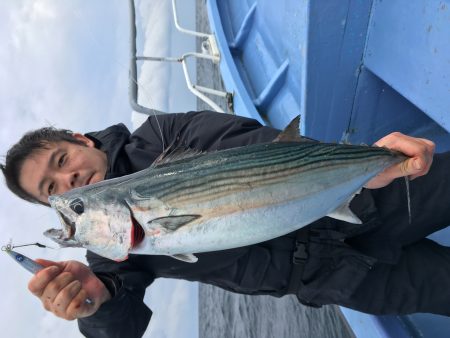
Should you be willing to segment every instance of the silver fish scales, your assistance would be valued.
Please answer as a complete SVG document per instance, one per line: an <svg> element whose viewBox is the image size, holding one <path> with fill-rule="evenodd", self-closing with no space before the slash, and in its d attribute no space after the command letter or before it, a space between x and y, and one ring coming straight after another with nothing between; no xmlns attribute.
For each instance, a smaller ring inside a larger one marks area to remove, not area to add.
<svg viewBox="0 0 450 338"><path fill-rule="evenodd" d="M196 258L192 253L227 249L256 243L280 236L300 228L326 215L358 224L359 220L348 208L348 203L366 182L386 168L405 159L403 155L376 147L329 144L302 140L298 135L298 120L290 124L275 142L248 146L209 153L176 150L158 161L149 168L134 174L84 187L75 189L60 196L51 197L49 201L60 217L63 229L47 231L48 236L65 246L82 246L110 259L125 260L129 253L167 255L190 262L195 262Z"/></svg>

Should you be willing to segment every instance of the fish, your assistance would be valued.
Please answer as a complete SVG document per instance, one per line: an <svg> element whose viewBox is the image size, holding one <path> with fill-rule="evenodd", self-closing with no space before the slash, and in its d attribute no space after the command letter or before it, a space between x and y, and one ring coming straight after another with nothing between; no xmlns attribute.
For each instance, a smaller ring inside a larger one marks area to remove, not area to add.
<svg viewBox="0 0 450 338"><path fill-rule="evenodd" d="M118 261L126 260L130 254L165 255L194 264L197 260L196 253L229 249L258 243L290 233L326 216L354 223L362 223L350 209L348 204L367 182L386 168L405 160L406 155L381 147L316 142L300 136L298 116L279 135L273 142L210 152L204 152L173 145L148 168L132 174L73 189L61 195L50 196L49 202L59 217L62 228L48 230L44 234L64 247L83 247L101 256Z"/></svg>
<svg viewBox="0 0 450 338"><path fill-rule="evenodd" d="M12 251L13 247L12 244L9 244L3 247L2 246L2 251L6 252L10 257L14 259L17 263L28 271L34 274L38 273L41 270L45 268L44 266L40 264L28 257L24 255L13 250ZM89 305L94 305L94 301L89 298L85 298L85 303Z"/></svg>

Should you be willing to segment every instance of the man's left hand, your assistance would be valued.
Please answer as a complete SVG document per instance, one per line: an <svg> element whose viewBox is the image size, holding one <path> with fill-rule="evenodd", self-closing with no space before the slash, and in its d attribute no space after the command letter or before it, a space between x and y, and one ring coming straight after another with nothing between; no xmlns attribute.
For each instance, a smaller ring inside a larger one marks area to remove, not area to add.
<svg viewBox="0 0 450 338"><path fill-rule="evenodd" d="M432 164L435 145L432 141L426 139L410 137L399 132L394 132L384 137L375 143L374 146L384 147L401 152L410 158L386 169L368 182L364 187L371 189L375 189L383 187L387 185L397 178L401 177L408 176L411 180L424 175L427 174Z"/></svg>

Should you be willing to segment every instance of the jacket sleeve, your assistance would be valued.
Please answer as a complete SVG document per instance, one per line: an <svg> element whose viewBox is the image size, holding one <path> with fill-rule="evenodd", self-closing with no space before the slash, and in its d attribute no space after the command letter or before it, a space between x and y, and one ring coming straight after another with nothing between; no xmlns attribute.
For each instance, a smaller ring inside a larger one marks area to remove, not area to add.
<svg viewBox="0 0 450 338"><path fill-rule="evenodd" d="M77 320L80 331L85 337L100 338L113 338L118 337L137 338L142 337L146 330L152 314L151 310L144 304L143 300L147 286L154 280L153 276L148 272L136 269L131 258L124 262L119 263L108 260L88 251L87 258L91 268L103 282L109 277L111 278L111 283L105 283L112 294L113 298L100 306L95 315ZM110 288L107 284L111 284Z"/></svg>
<svg viewBox="0 0 450 338"><path fill-rule="evenodd" d="M131 338L138 338L143 336L150 320L152 313L142 301L146 289L132 290L122 287L118 293L109 301L102 305L98 311L92 316L78 320L78 324L80 331L85 337L91 338L120 338L124 337Z"/></svg>

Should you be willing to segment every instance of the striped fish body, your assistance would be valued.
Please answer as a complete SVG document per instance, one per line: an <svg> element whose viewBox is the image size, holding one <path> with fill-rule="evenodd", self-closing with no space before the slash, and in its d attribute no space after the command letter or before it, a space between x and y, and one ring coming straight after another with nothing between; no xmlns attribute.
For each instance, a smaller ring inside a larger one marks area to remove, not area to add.
<svg viewBox="0 0 450 338"><path fill-rule="evenodd" d="M156 221L148 223L148 211L152 206L151 202L142 214L137 207L133 213L140 224L148 224L146 243L133 251L137 253L151 252L169 255L218 250L247 245L271 239L298 229L347 205L355 193L370 179L387 167L399 161L399 157L391 152L381 148L314 143L273 143L229 150L184 161L161 170L151 181L134 187L135 201L153 197L169 208L152 216ZM161 225L162 221L175 224L182 215L197 215L201 217L189 219L187 224L181 219L182 226L173 225L175 231L166 231L169 226Z"/></svg>
<svg viewBox="0 0 450 338"><path fill-rule="evenodd" d="M191 262L196 260L192 253L220 250L253 244L280 236L300 228L326 215L337 216L350 212L346 208L353 195L369 180L389 166L402 161L404 157L383 148L306 142L275 142L182 157L176 156L170 161L164 161L138 173L72 190L65 194L51 198L51 204L57 211L63 224L63 230L50 230L49 236L63 245L82 246L105 257L117 260L126 259L128 253L168 255ZM74 206L81 204L83 208L81 213L74 212ZM136 236L143 230L144 236Z"/></svg>

